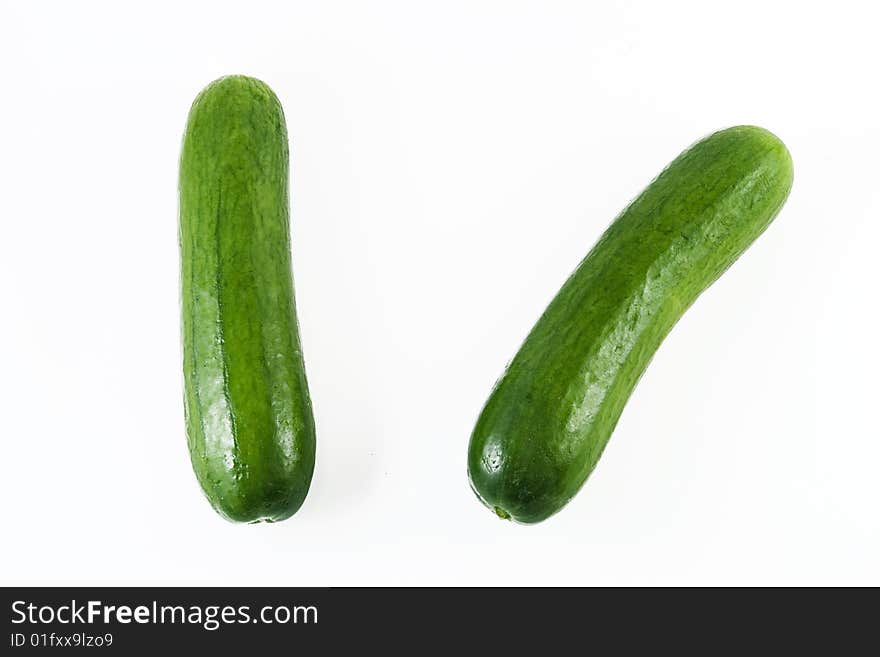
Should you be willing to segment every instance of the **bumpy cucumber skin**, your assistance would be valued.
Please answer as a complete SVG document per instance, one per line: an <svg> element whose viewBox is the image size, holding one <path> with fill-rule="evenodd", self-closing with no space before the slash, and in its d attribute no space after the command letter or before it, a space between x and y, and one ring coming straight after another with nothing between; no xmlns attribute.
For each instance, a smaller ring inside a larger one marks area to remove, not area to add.
<svg viewBox="0 0 880 657"><path fill-rule="evenodd" d="M770 132L750 125L723 130L700 141L680 155L614 221L556 295L496 385L480 415L469 444L468 468L471 485L480 500L500 516L522 523L537 523L559 511L581 488L598 461L630 395L663 339L700 293L713 283L770 224L787 198L793 179L792 161L784 144Z"/></svg>
<svg viewBox="0 0 880 657"><path fill-rule="evenodd" d="M255 79L232 75L213 82L198 95L190 110L182 147L179 182L179 236L181 260L183 364L187 438L193 468L205 494L216 511L229 520L241 522L280 521L293 515L303 503L311 482L315 458L314 422L302 355L294 297L290 250L288 182L288 140L282 107L270 87Z"/></svg>

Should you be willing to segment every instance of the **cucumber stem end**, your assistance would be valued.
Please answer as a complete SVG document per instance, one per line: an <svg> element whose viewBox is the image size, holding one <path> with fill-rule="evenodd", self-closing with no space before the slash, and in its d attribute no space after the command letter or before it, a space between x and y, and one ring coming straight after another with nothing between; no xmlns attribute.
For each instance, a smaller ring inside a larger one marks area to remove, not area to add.
<svg viewBox="0 0 880 657"><path fill-rule="evenodd" d="M511 515L498 506L494 506L493 510L496 514L496 515L505 520L509 520Z"/></svg>

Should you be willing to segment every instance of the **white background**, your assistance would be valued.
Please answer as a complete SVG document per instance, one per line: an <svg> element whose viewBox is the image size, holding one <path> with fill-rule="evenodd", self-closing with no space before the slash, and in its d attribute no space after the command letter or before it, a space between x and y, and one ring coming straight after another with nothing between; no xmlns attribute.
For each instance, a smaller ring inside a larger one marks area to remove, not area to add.
<svg viewBox="0 0 880 657"><path fill-rule="evenodd" d="M0 4L0 271L2 584L202 585L880 584L880 442L877 427L878 229L878 21L871 4L759 2L729 3L393 2L231 3L12 3ZM527 527L500 521L478 503L467 485L465 458L469 433L490 388L546 304L612 218L681 150L708 132L741 122L765 126L787 142L796 166L791 200L765 235L685 316L662 347L633 396L597 470L572 504L542 525ZM310 494L298 515L279 525L232 525L212 513L190 469L182 417L176 209L177 158L188 106L205 83L230 72L254 75L271 84L283 102L292 141L294 271L302 334L318 432L317 464Z"/></svg>

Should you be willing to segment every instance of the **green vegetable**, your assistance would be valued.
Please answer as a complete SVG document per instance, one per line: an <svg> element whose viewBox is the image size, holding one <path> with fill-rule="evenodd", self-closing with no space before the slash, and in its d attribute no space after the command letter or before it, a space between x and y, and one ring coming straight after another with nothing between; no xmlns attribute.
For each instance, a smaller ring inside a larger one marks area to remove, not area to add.
<svg viewBox="0 0 880 657"><path fill-rule="evenodd" d="M601 455L630 394L665 336L700 293L716 280L769 225L787 198L792 182L792 161L783 143L764 129L743 125L712 134L684 152L618 216L553 299L494 388L481 413L470 441L468 461L470 484L480 499L500 516L524 523L536 523L559 511L583 485Z"/></svg>
<svg viewBox="0 0 880 657"><path fill-rule="evenodd" d="M214 81L197 96L189 113L180 160L179 193L179 234L181 261L183 359L187 437L193 469L209 501L222 517L241 522L280 521L298 511L309 489L315 458L314 424L300 344L291 269L288 194L288 140L281 103L267 85L252 78L233 76Z"/></svg>

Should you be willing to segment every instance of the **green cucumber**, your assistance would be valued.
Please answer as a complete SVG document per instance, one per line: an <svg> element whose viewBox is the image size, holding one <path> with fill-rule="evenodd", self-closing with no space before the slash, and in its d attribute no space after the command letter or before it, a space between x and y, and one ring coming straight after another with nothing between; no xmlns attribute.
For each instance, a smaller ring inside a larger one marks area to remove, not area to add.
<svg viewBox="0 0 880 657"><path fill-rule="evenodd" d="M211 83L196 98L189 113L180 160L179 191L179 234L181 265L184 399L188 445L195 474L213 508L227 519L241 522L278 521L288 518L300 508L309 489L315 461L314 422L303 361L295 306L290 251L288 184L288 144L286 126L281 104L268 86L252 78L231 75Z"/></svg>
<svg viewBox="0 0 880 657"><path fill-rule="evenodd" d="M494 388L477 421L468 449L468 469L471 486L481 501L500 516L524 523L536 523L559 511L581 488L599 459L631 393L663 339L701 292L717 279L770 224L787 198L792 182L792 161L786 148L777 137L758 127L744 126L724 130L707 137L681 154L617 217L553 299Z"/></svg>

